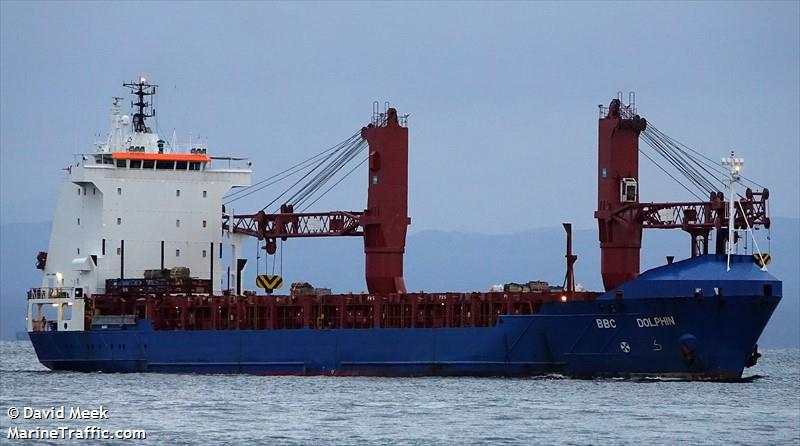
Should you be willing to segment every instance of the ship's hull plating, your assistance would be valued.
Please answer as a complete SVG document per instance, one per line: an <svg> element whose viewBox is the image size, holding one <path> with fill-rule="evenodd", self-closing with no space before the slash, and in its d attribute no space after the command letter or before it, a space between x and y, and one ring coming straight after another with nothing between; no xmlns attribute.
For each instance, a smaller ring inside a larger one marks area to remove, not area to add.
<svg viewBox="0 0 800 446"><path fill-rule="evenodd" d="M219 373L242 373L283 375L484 376L527 376L554 374L577 377L625 376L665 376L692 379L738 379L762 331L779 301L780 296L715 296L711 297L656 298L627 300L599 299L594 301L546 304L537 315L502 316L493 328L410 328L259 330L155 331L146 320L128 328L67 332L31 332L31 339L41 362L52 370L120 372Z"/></svg>

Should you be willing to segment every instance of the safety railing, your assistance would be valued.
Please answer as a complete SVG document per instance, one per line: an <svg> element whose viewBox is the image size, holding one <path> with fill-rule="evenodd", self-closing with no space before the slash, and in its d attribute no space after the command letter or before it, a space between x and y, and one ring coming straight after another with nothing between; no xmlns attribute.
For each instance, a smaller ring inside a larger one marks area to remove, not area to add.
<svg viewBox="0 0 800 446"><path fill-rule="evenodd" d="M41 299L64 298L69 298L74 297L74 287L42 287L38 288L32 288L28 290L27 297L29 299Z"/></svg>

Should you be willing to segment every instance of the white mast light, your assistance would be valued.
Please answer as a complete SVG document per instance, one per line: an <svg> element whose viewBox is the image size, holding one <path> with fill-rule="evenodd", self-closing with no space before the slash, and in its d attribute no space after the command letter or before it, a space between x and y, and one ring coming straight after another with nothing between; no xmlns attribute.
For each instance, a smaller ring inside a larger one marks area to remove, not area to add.
<svg viewBox="0 0 800 446"><path fill-rule="evenodd" d="M744 162L744 158L735 158L733 150L729 158L722 158L722 165L729 168L731 176L729 180L728 213L728 238L726 243L727 265L727 271L730 271L730 257L733 253L734 249L734 230L735 210L736 195L735 184L740 178L739 173Z"/></svg>

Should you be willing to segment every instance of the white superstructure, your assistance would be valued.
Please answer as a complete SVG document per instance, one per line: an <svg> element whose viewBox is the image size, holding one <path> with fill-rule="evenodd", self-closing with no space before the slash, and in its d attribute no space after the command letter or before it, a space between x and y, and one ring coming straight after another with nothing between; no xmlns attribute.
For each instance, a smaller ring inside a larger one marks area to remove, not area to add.
<svg viewBox="0 0 800 446"><path fill-rule="evenodd" d="M146 270L185 267L189 269L191 277L211 280L214 293L220 292L229 265L222 265L223 249L231 250L231 261L235 266L242 241L222 231L222 198L231 188L250 185L251 170L248 162L239 168L231 165L243 159L211 158L205 146L193 145L179 152L144 123L149 105L143 98L156 92L142 77L137 84L127 84L139 98L138 111L131 117L122 114L119 105L121 98L114 98L111 114L111 130L107 141L97 145L94 153L84 154L69 168L60 188L41 287L29 292L28 329L83 330L84 296L105 292L106 279L143 278ZM47 304L57 308L57 317L42 319L43 309Z"/></svg>

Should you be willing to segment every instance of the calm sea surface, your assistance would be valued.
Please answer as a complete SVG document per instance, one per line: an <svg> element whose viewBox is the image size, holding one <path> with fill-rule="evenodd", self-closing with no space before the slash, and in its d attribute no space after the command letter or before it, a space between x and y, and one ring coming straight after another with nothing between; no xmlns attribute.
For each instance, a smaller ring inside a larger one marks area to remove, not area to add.
<svg viewBox="0 0 800 446"><path fill-rule="evenodd" d="M527 444L705 444L712 445L743 444L775 445L800 444L800 352L796 350L766 351L758 366L745 372L755 379L742 383L606 380L589 381L565 379L401 378L272 377L223 375L118 374L50 372L38 363L30 342L0 342L0 428L0 444L21 444L30 442L7 439L9 428L40 429L97 427L108 430L141 429L147 432L147 440L116 441L120 444L199 444L218 445L277 444ZM91 408L108 408L108 420L29 420L8 418L9 407L45 409L56 406ZM97 444L93 441L40 442L40 444Z"/></svg>

